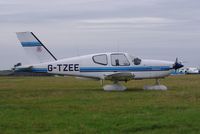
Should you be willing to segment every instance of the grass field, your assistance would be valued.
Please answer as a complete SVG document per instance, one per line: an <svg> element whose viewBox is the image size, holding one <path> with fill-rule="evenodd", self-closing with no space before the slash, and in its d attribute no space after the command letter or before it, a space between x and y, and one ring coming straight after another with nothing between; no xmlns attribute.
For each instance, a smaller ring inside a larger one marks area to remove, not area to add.
<svg viewBox="0 0 200 134"><path fill-rule="evenodd" d="M144 133L167 134L172 134L176 133L185 134L195 134L200 133L200 75L189 76L177 76L169 77L161 81L161 83L167 85L170 89L167 91L143 91L142 89L143 85L149 84L153 84L154 80L131 81L125 84L129 89L124 92L104 92L98 82L94 81L84 81L69 77L0 77L0 134L30 134L39 133L46 134L83 133L126 133L140 134Z"/></svg>

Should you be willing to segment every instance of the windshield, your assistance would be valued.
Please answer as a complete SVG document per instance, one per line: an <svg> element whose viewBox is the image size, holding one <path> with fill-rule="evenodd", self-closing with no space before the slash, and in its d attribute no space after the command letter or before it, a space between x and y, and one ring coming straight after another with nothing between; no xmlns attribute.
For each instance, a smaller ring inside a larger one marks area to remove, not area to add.
<svg viewBox="0 0 200 134"><path fill-rule="evenodd" d="M126 56L127 55L122 54L118 53L120 54L115 53L117 54L111 54L111 62L112 66L129 66L130 64Z"/></svg>

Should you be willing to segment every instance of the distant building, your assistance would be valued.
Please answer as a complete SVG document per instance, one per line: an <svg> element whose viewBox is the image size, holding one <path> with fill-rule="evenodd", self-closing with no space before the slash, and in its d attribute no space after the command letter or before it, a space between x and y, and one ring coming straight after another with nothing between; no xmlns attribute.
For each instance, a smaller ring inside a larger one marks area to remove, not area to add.
<svg viewBox="0 0 200 134"><path fill-rule="evenodd" d="M13 74L13 71L11 70L3 70L1 71L0 72L0 76L8 76Z"/></svg>

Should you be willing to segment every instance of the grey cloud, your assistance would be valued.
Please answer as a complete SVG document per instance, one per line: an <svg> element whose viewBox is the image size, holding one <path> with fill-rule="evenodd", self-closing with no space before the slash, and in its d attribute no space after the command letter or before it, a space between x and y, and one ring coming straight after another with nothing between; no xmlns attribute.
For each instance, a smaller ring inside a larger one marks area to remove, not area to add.
<svg viewBox="0 0 200 134"><path fill-rule="evenodd" d="M42 1L36 0L31 3L28 1L23 0L23 2L20 2L13 7L13 4L8 6L4 5L0 7L1 17L1 21L10 21L14 22L16 20L17 22L28 21L34 21L32 20L41 21L61 20L63 21L89 19L110 18L117 17L115 18L122 17L129 17L127 18L136 17L157 17L175 19L179 18L180 19L187 19L196 18L191 15L192 13L197 12L196 7L193 11L193 7L197 6L192 2L188 5L187 0L174 0L172 5L172 1L168 0L142 0L138 1L128 0L117 0L119 1L111 0L78 0L74 1L70 0L67 1L61 0L59 2L55 2L47 0ZM184 16L185 13L190 14L185 17ZM190 8L190 12L186 11ZM5 14L1 16L2 12Z"/></svg>

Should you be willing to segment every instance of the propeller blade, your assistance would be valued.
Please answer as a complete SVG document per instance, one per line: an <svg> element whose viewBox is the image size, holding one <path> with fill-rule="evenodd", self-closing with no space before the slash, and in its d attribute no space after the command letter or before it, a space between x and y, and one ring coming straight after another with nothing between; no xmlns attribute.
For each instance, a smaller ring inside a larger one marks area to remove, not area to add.
<svg viewBox="0 0 200 134"><path fill-rule="evenodd" d="M175 69L175 71L178 71L176 70L185 66L180 62L179 63L178 59L177 57L173 66L173 69Z"/></svg>
<svg viewBox="0 0 200 134"><path fill-rule="evenodd" d="M178 63L178 56L175 61L175 63Z"/></svg>

